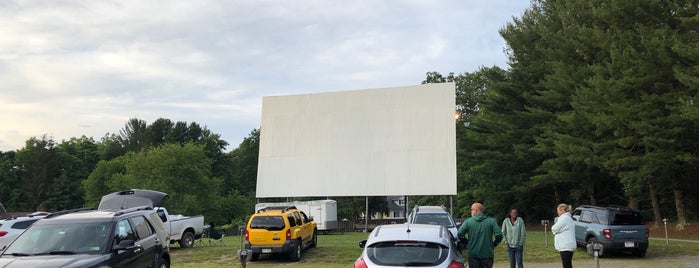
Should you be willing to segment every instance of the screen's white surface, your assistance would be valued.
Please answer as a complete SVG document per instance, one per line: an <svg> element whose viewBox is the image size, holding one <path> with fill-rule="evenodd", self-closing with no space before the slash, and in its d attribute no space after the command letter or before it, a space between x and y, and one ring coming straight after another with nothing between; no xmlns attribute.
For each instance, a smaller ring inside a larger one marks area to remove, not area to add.
<svg viewBox="0 0 699 268"><path fill-rule="evenodd" d="M355 196L421 195L456 195L455 112L455 83L443 83L389 88L284 96L263 97L258 174L256 194L258 198L269 197Z"/></svg>

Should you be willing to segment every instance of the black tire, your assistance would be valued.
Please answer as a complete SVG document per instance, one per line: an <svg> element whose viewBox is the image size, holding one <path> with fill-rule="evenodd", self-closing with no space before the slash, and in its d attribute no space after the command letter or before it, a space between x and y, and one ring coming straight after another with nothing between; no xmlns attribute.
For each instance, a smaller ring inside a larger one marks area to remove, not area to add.
<svg viewBox="0 0 699 268"><path fill-rule="evenodd" d="M317 245L317 230L314 230L312 240L309 246L311 248L315 248Z"/></svg>
<svg viewBox="0 0 699 268"><path fill-rule="evenodd" d="M186 231L178 242L181 248L189 248L193 246L194 244L194 234L191 232Z"/></svg>
<svg viewBox="0 0 699 268"><path fill-rule="evenodd" d="M250 260L251 261L256 261L260 259L260 253L252 253Z"/></svg>
<svg viewBox="0 0 699 268"><path fill-rule="evenodd" d="M168 261L167 263L166 259L161 257L159 261L159 266L157 267L162 268L168 268L170 267Z"/></svg>
<svg viewBox="0 0 699 268"><path fill-rule="evenodd" d="M636 257L641 257L639 258L645 257L647 252L647 248L643 249L634 249L632 252L632 254Z"/></svg>
<svg viewBox="0 0 699 268"><path fill-rule="evenodd" d="M302 246L300 240L297 240L293 249L289 254L289 259L292 261L296 262L300 261L301 257Z"/></svg>

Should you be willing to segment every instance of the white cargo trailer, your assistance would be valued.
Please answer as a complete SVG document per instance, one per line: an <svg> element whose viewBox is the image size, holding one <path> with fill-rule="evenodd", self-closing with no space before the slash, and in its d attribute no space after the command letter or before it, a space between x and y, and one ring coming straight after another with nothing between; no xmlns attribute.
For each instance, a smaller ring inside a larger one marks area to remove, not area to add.
<svg viewBox="0 0 699 268"><path fill-rule="evenodd" d="M288 202L266 203L259 203L255 205L255 212L265 207L276 206L293 206L305 212L307 215L312 217L317 224L318 231L326 233L338 228L337 215L337 202L334 200L314 200L310 201L298 201Z"/></svg>

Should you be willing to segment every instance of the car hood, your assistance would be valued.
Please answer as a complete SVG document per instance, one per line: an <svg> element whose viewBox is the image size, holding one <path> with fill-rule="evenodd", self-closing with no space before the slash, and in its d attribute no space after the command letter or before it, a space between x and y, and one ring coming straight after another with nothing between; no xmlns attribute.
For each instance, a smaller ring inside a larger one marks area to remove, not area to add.
<svg viewBox="0 0 699 268"><path fill-rule="evenodd" d="M78 254L76 255L53 255L31 256L26 256L18 257L7 255L0 256L0 268L45 268L62 267L66 268L81 267L92 267L96 265L103 265L108 266L109 254L102 255L82 254Z"/></svg>
<svg viewBox="0 0 699 268"><path fill-rule="evenodd" d="M166 196L167 198L167 194L159 191L136 189L116 192L103 196L98 207L99 210L122 209L143 206L147 206L152 208L159 205Z"/></svg>

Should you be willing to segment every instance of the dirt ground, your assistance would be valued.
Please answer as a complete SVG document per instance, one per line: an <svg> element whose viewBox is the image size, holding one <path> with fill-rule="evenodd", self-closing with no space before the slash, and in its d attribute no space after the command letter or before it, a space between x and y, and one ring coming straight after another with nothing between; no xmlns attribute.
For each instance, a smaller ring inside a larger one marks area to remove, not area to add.
<svg viewBox="0 0 699 268"><path fill-rule="evenodd" d="M684 230L677 230L676 223L672 222L668 222L667 227L668 238L699 240L699 222L692 222L688 225L684 226ZM663 225L656 227L653 226L653 223L648 223L650 235L651 237L664 238L665 236L665 226Z"/></svg>

